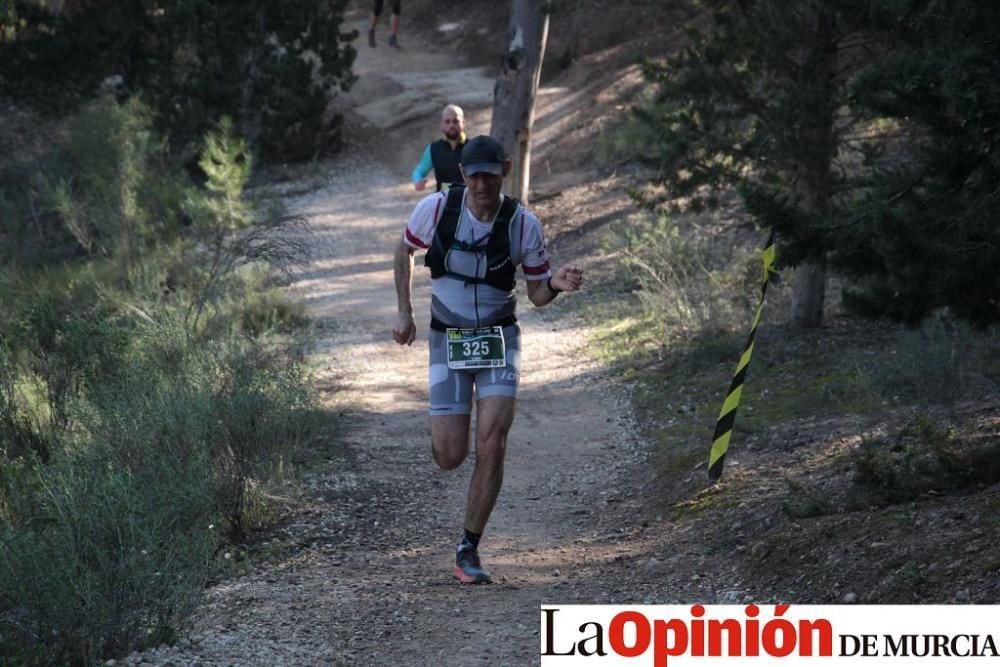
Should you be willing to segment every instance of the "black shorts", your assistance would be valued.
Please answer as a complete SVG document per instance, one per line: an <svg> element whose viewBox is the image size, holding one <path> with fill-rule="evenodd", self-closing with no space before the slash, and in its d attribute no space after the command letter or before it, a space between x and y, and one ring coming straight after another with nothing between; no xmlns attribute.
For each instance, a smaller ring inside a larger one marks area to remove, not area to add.
<svg viewBox="0 0 1000 667"><path fill-rule="evenodd" d="M383 0L374 0L373 14L377 17L381 15L383 8ZM401 0L391 0L391 10L394 15L400 15L401 11Z"/></svg>

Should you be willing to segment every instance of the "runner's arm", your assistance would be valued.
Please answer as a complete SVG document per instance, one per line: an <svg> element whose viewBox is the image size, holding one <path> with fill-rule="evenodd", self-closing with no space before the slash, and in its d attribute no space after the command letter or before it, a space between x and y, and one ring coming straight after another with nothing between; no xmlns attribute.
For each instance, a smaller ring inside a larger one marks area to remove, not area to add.
<svg viewBox="0 0 1000 667"><path fill-rule="evenodd" d="M415 338L416 328L412 307L411 290L414 249L400 237L394 252L394 272L398 309L396 324L393 329L393 338L399 345L410 345Z"/></svg>
<svg viewBox="0 0 1000 667"><path fill-rule="evenodd" d="M423 153L420 161L412 173L412 181L416 190L420 191L426 188L427 178L433 167L431 159L430 145L428 145Z"/></svg>
<svg viewBox="0 0 1000 667"><path fill-rule="evenodd" d="M412 310L411 289L414 260L414 252L419 249L427 249L432 239L445 197L445 193L436 193L425 197L416 205L394 250L394 275L398 306L397 323L393 330L393 339L401 345L410 345L415 338L416 329Z"/></svg>
<svg viewBox="0 0 1000 667"><path fill-rule="evenodd" d="M548 280L526 280L527 291L529 300L537 307L543 306L554 300L559 292L566 291L577 291L581 288L583 279L583 270L572 263L563 266L556 270Z"/></svg>
<svg viewBox="0 0 1000 667"><path fill-rule="evenodd" d="M519 219L520 225L521 255L520 261L526 282L529 300L536 306L540 307L552 302L560 291L578 291L582 285L583 271L573 263L567 264L554 271L550 269L545 241L540 223L534 214L522 209Z"/></svg>

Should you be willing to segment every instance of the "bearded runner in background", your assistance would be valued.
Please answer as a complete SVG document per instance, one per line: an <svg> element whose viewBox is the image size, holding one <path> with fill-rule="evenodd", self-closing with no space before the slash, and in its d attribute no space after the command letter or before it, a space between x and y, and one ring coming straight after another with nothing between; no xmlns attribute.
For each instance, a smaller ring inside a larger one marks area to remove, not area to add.
<svg viewBox="0 0 1000 667"><path fill-rule="evenodd" d="M444 137L428 145L422 155L420 162L413 171L412 180L415 190L422 191L426 188L428 174L434 170L437 191L446 190L450 184L465 183L460 170L461 153L466 141L464 130L464 113L460 106L449 104L442 110L440 127Z"/></svg>

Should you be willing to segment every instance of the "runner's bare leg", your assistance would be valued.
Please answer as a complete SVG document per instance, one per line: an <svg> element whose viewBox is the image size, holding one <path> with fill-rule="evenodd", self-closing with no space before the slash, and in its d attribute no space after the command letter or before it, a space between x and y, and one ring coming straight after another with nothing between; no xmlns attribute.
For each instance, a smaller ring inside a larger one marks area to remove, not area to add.
<svg viewBox="0 0 1000 667"><path fill-rule="evenodd" d="M476 460L469 490L464 529L473 533L482 534L494 506L502 484L507 437L515 415L516 399L505 396L491 396L479 400L477 404L476 448Z"/></svg>
<svg viewBox="0 0 1000 667"><path fill-rule="evenodd" d="M451 470L457 468L465 459L469 452L471 415L438 415L430 417L432 440L432 450L435 461L443 470Z"/></svg>

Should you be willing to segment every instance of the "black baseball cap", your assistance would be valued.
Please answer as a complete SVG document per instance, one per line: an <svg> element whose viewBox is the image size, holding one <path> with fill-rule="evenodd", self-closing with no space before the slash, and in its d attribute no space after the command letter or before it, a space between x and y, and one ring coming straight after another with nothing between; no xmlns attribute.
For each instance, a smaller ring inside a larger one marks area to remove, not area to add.
<svg viewBox="0 0 1000 667"><path fill-rule="evenodd" d="M467 141L462 151L461 158L461 163L464 174L468 176L478 173L487 173L499 176L503 176L503 163L510 160L500 142L492 137L485 135L479 135Z"/></svg>

